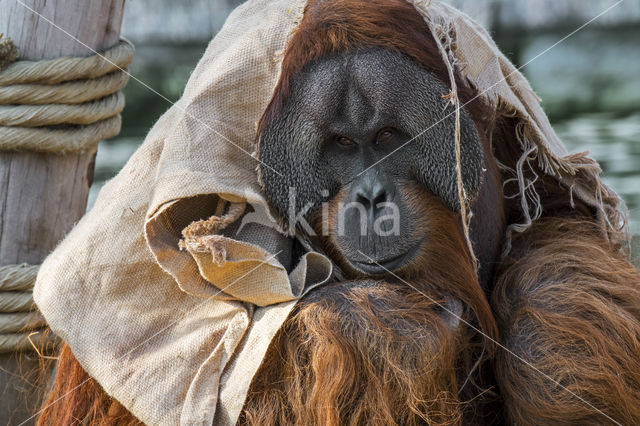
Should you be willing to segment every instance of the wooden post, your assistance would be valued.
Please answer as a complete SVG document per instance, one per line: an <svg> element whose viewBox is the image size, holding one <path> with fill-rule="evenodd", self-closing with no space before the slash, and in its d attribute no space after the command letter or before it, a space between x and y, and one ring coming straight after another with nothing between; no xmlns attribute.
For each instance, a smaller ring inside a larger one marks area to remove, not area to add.
<svg viewBox="0 0 640 426"><path fill-rule="evenodd" d="M84 213L90 186L92 182L95 150L85 152L67 155L54 155L26 152L17 153L0 151L0 265L26 262L39 265ZM125 0L0 0L0 32L12 38L19 50L20 59L34 60L55 58L62 56L89 56L94 53L77 40L98 51L111 47L118 42ZM36 387L26 375L38 367L37 357L31 354L0 354L0 424L19 424L35 412L44 390Z"/></svg>

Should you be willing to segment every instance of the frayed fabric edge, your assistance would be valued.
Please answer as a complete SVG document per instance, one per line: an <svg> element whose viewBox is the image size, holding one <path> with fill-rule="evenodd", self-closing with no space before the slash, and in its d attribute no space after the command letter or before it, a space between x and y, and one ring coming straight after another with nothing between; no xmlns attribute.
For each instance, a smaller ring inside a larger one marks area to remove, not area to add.
<svg viewBox="0 0 640 426"><path fill-rule="evenodd" d="M500 169L513 175L518 184L518 193L511 197L519 197L523 218L522 222L509 225L506 230L502 256L507 256L511 249L511 242L514 232L522 233L529 229L534 222L543 216L543 205L534 185L538 177L532 164L536 160L539 168L544 173L557 179L560 185L566 187L572 206L574 193L596 210L605 236L611 242L620 244L626 255L630 255L631 238L628 227L628 211L623 200L599 178L601 169L594 160L586 157L586 153L571 154L564 157L557 157L539 140L545 140L528 118L522 117L516 107L509 107L498 95L491 103L496 106L496 114L518 118L515 135L523 152L515 165L515 169L499 162ZM453 21L437 13L431 14L429 10L435 4L430 0L406 0L420 12L428 25L441 53L449 74L451 93L447 96L456 109L456 152L459 148L459 111L460 107L454 75L454 71L458 61L456 54L456 29ZM464 195L461 179L458 175L459 198L464 232L470 255L475 262L476 257L473 251L468 229L469 220L473 214ZM457 151L456 157L458 172L460 169L460 159ZM528 171L535 177L527 178L524 171Z"/></svg>

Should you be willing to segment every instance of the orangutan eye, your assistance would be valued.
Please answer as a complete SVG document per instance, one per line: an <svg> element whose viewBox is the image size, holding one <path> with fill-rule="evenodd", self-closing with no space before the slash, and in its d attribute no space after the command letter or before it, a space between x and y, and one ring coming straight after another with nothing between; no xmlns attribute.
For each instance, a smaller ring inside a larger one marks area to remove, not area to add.
<svg viewBox="0 0 640 426"><path fill-rule="evenodd" d="M350 139L346 137L342 136L337 136L335 140L336 140L336 142L339 146L346 147L353 146L354 144L354 142Z"/></svg>
<svg viewBox="0 0 640 426"><path fill-rule="evenodd" d="M384 129L379 132L377 136L376 143L382 143L392 138L394 132L390 129Z"/></svg>

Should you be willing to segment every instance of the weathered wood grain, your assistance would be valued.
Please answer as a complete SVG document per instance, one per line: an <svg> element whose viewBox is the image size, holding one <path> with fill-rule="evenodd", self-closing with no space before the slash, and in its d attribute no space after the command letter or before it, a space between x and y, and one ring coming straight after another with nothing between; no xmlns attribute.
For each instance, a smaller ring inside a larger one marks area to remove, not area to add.
<svg viewBox="0 0 640 426"><path fill-rule="evenodd" d="M39 264L72 227L84 213L89 189L92 181L95 151L62 156L33 153L18 153L0 152L0 265L25 262ZM20 51L20 59L38 60L66 56L88 56L92 54L90 49L103 50L113 45L118 41L125 0L0 0L0 32L12 38ZM19 424L30 416L37 407L39 396L44 391L35 384L32 377L39 364L33 355L23 354L0 355L0 424Z"/></svg>

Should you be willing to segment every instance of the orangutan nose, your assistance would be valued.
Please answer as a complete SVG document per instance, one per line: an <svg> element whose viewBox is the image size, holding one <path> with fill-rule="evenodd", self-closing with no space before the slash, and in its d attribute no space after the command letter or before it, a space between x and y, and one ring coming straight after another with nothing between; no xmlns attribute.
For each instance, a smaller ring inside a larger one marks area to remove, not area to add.
<svg viewBox="0 0 640 426"><path fill-rule="evenodd" d="M362 206L368 219L372 223L384 211L385 203L392 203L395 193L395 187L392 181L388 178L379 176L377 172L373 170L366 174L358 181L354 183L352 190L352 201Z"/></svg>

